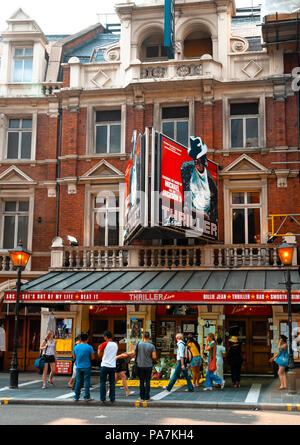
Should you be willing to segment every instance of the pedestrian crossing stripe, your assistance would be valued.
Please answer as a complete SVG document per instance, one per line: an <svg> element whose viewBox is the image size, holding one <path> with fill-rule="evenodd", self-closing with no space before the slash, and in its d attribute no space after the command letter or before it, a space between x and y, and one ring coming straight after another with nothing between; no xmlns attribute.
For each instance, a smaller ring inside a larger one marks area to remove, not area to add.
<svg viewBox="0 0 300 445"><path fill-rule="evenodd" d="M157 388L165 386L167 386L169 382L169 380L151 380L150 384L152 388ZM139 387L140 383L140 381L138 380L127 380L127 385L133 387ZM180 379L174 384L174 387L178 387L181 386L186 385L186 380ZM116 386L122 386L122 382L121 380L116 383ZM204 379L200 379L199 383L205 382L203 381L206 379L202 378Z"/></svg>

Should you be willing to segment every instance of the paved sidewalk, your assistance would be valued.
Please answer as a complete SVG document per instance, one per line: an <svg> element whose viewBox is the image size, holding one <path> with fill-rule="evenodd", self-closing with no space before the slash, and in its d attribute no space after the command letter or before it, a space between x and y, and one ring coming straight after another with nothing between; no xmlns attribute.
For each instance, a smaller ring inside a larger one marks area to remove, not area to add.
<svg viewBox="0 0 300 445"><path fill-rule="evenodd" d="M117 386L115 406L166 407L213 408L273 410L294 411L300 411L300 372L297 376L297 384L298 392L294 395L290 395L285 391L278 390L279 380L272 377L242 377L240 388L233 388L229 377L226 377L226 384L223 390L217 388L212 391L203 391L203 386L196 388L193 393L186 392L187 387L182 380L181 385L174 387L170 393L158 386L156 381L151 389L152 402L137 402L139 395L139 388L136 381L129 388L135 393L127 398L123 386ZM54 377L55 386L42 390L42 376L37 372L23 372L19 374L19 388L15 390L9 388L9 373L3 371L0 375L0 404L41 404L74 405L74 392L66 385L70 377L58 376ZM95 406L101 404L99 394L99 376L91 376L91 396L94 400L88 404ZM88 403L83 401L76 402L82 404Z"/></svg>

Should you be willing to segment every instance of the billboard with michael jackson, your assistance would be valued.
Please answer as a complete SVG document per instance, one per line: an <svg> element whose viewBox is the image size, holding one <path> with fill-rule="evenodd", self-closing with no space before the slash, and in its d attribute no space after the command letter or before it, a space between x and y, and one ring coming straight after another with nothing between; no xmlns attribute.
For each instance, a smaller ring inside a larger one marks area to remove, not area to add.
<svg viewBox="0 0 300 445"><path fill-rule="evenodd" d="M207 147L200 137L194 136L190 137L190 147L187 148L166 136L160 133L160 146L157 154L156 163L158 175L158 182L160 189L160 202L158 211L159 219L158 224L159 226L172 229L177 232L181 232L185 236L202 237L215 240L218 236L218 200L217 177L217 164L207 159Z"/></svg>

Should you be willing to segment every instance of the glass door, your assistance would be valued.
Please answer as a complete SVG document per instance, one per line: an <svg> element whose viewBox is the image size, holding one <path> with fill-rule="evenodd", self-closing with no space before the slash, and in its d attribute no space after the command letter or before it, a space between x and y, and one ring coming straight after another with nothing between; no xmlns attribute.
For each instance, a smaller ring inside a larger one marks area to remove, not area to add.
<svg viewBox="0 0 300 445"><path fill-rule="evenodd" d="M41 323L40 319L34 318L27 320L27 334L26 351L26 355L25 364L26 370L34 370L34 361L39 357L40 353L40 327Z"/></svg>

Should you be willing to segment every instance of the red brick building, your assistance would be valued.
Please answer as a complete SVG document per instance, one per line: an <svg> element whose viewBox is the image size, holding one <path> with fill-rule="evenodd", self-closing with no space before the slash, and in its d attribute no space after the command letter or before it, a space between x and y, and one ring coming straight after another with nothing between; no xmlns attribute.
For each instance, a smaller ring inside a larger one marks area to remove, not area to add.
<svg viewBox="0 0 300 445"><path fill-rule="evenodd" d="M292 68L298 65L295 43L287 45L272 40L272 22L266 22L260 27L260 9L236 11L234 1L190 2L176 2L176 28L175 59L167 59L163 46L163 2L150 6L126 4L116 6L121 25L119 34L98 24L72 36L45 36L35 23L20 10L8 21L10 30L2 34L1 49L2 53L0 99L0 193L2 217L0 256L0 284L3 290L12 288L16 275L9 262L8 251L22 234L32 254L31 262L23 275L23 280L32 280L50 270L58 279L36 287L38 291L53 290L82 292L85 288L79 279L89 280L87 273L119 273L123 281L86 288L105 293L107 288L115 291L127 288L132 291L168 289L186 292L184 313L175 305L127 304L120 298L116 300L119 306L104 304L46 301L23 305L19 341L20 368L30 369L38 350L38 341L31 340L40 332L44 335L51 311L67 326L67 334L58 333L60 340L71 340L82 330L89 330L93 345L99 343L104 328L110 328L116 337L125 338L129 349L144 329L150 330L160 346L162 357L171 353L176 330L193 331L201 345L206 335L205 322L227 341L229 335L240 335L247 359L244 370L251 372L271 372L267 360L287 322L286 299L269 304L268 292L285 290L278 283L284 275L275 250L282 237L273 234L291 234L289 241L294 244L293 277L297 278L299 259L299 227L300 216L299 181L299 116L298 93L293 86ZM187 146L191 135L201 136L208 147L208 158L218 164L218 197L219 231L217 244L212 245L197 239L170 242L162 239L140 240L128 247L123 245L124 207L124 174L130 156L134 129L143 134L146 128L153 128ZM189 299L188 291L220 292L229 298L232 292L261 292L262 300L252 306L242 299L235 305L219 304ZM8 337L5 367L9 366L14 305L6 299L1 311ZM161 287L146 288L151 275L134 275L142 272L152 274L155 267L163 275L172 272L174 276L162 279ZM84 287L60 287L63 272ZM69 357L72 343L61 342L60 356ZM79 247L70 247L67 238L70 234L77 239ZM194 283L194 287L185 288L176 273L184 273L186 285ZM298 306L294 304L294 322L300 323ZM180 282L183 287L168 287L168 279ZM132 289L128 284L138 278L142 280ZM16 21L24 25L23 32L15 29ZM288 32L296 32L297 18L291 17L296 26ZM136 325L140 333L132 335ZM28 23L33 30L27 34ZM186 262L188 254L193 261Z"/></svg>

